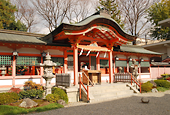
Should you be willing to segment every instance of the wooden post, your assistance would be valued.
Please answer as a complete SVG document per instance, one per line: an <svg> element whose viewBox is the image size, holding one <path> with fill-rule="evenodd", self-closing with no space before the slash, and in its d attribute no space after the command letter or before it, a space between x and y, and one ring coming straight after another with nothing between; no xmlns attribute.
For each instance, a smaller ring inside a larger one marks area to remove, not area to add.
<svg viewBox="0 0 170 115"><path fill-rule="evenodd" d="M74 68L74 85L77 85L78 83L78 79L77 81L78 77L78 49L76 45L74 45L73 48L73 56L74 60L73 58Z"/></svg>
<svg viewBox="0 0 170 115"><path fill-rule="evenodd" d="M13 76L12 83L13 87L15 87L15 82L16 70L16 56L13 56L12 71L12 78Z"/></svg>
<svg viewBox="0 0 170 115"><path fill-rule="evenodd" d="M81 96L81 74L79 74L79 101L82 101Z"/></svg>
<svg viewBox="0 0 170 115"><path fill-rule="evenodd" d="M64 50L64 73L67 73L67 59L68 61L67 54L67 50Z"/></svg>
<svg viewBox="0 0 170 115"><path fill-rule="evenodd" d="M112 83L113 81L113 72L112 65L113 67L112 60L112 49L109 53L109 83Z"/></svg>

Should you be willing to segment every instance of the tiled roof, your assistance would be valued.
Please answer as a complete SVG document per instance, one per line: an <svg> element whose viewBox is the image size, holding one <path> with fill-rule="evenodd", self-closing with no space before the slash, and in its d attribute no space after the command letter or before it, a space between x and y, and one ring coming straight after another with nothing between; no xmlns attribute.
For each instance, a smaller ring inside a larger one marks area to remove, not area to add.
<svg viewBox="0 0 170 115"><path fill-rule="evenodd" d="M0 29L0 41L2 42L17 43L25 43L30 44L28 43L35 44L45 44L47 43L41 40L38 39L42 37L45 35L40 34L36 34L24 32L19 31L9 30Z"/></svg>
<svg viewBox="0 0 170 115"><path fill-rule="evenodd" d="M129 52L138 53L151 54L162 55L162 53L155 52L145 49L144 48L140 46L128 45L122 45L121 47L120 45L120 50L125 52Z"/></svg>

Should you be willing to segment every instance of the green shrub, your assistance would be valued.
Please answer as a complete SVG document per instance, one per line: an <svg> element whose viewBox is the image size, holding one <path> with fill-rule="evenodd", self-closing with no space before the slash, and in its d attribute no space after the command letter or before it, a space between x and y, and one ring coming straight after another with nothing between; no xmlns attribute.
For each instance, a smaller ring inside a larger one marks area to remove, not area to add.
<svg viewBox="0 0 170 115"><path fill-rule="evenodd" d="M169 82L166 80L154 80L154 81L157 85L159 87L170 88L170 82Z"/></svg>
<svg viewBox="0 0 170 115"><path fill-rule="evenodd" d="M161 76L163 77L160 79L165 80L170 77L170 74L162 74Z"/></svg>
<svg viewBox="0 0 170 115"><path fill-rule="evenodd" d="M157 87L157 90L160 92L166 92L164 91L169 90L169 88L159 87Z"/></svg>
<svg viewBox="0 0 170 115"><path fill-rule="evenodd" d="M46 97L47 101L51 103L53 102L56 103L60 98L58 94L48 94Z"/></svg>
<svg viewBox="0 0 170 115"><path fill-rule="evenodd" d="M145 92L148 92L152 90L153 84L152 85L149 81L147 82L142 84L141 86L141 90Z"/></svg>
<svg viewBox="0 0 170 115"><path fill-rule="evenodd" d="M5 93L0 93L0 105L7 104L9 104L15 102L19 100L19 97L17 93L13 92L9 92Z"/></svg>
<svg viewBox="0 0 170 115"><path fill-rule="evenodd" d="M42 98L43 96L43 92L45 91L41 90L32 89L32 90L21 91L19 94L20 99L29 98Z"/></svg>
<svg viewBox="0 0 170 115"><path fill-rule="evenodd" d="M59 88L55 87L53 87L52 90L52 94L58 94L60 98L61 99L63 99L67 104L68 100L68 97L65 91Z"/></svg>

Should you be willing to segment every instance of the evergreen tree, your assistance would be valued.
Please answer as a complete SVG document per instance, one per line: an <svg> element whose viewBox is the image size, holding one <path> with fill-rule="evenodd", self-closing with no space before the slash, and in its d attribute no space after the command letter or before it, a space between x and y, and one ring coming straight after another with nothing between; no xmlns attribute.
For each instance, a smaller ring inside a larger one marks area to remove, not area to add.
<svg viewBox="0 0 170 115"><path fill-rule="evenodd" d="M0 29L4 29L15 30L25 31L27 30L25 25L18 20L16 22L15 19L14 12L18 11L17 10L15 6L11 4L9 0L0 0Z"/></svg>
<svg viewBox="0 0 170 115"><path fill-rule="evenodd" d="M115 20L122 28L123 26L123 24L121 22L120 10L118 10L118 6L115 0L99 0L99 2L100 6L97 7L97 11L98 10L104 9L103 8L108 10L109 13L110 11L111 17L111 18Z"/></svg>
<svg viewBox="0 0 170 115"><path fill-rule="evenodd" d="M170 0L163 0L159 3L156 3L149 8L148 11L148 19L152 24L153 26L154 24L154 28L151 29L152 37L158 39L166 39L166 40L170 39L170 29L169 27L165 27L161 26L161 28L158 24L158 22L168 18L170 18Z"/></svg>

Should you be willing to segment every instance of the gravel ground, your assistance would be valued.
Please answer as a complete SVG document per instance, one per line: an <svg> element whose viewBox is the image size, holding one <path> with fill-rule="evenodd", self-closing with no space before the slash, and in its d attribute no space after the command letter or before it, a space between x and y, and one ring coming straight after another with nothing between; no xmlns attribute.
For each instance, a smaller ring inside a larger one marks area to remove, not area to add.
<svg viewBox="0 0 170 115"><path fill-rule="evenodd" d="M126 98L123 98L105 102L97 103L85 103L81 102L75 103L70 103L64 108L37 113L31 114L28 115L170 115L170 91L165 91L167 92L152 93L148 93L138 94L134 96ZM149 98L150 102L148 104L144 103L141 103L141 99L142 97L146 97Z"/></svg>

